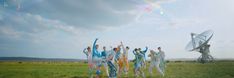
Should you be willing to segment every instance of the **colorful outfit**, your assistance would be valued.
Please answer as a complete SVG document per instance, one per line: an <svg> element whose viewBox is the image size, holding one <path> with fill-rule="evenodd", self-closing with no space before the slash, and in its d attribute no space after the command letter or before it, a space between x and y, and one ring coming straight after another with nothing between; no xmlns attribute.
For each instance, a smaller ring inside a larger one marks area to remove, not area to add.
<svg viewBox="0 0 234 78"><path fill-rule="evenodd" d="M93 58L92 57L93 62L97 65L96 66L100 67L101 65L102 58L101 53L99 53L96 47L96 43L98 39L96 39L93 44L92 56ZM96 72L97 75L100 75L101 73L100 69L99 68Z"/></svg>
<svg viewBox="0 0 234 78"><path fill-rule="evenodd" d="M143 60L144 56L142 53L141 53L134 51L133 52L135 56L134 63L134 68L135 76L139 76L138 75L139 72L143 78L145 77L144 74L145 73L141 70L142 66L142 63L144 59Z"/></svg>
<svg viewBox="0 0 234 78"><path fill-rule="evenodd" d="M143 65L145 69L146 67L146 56L145 55L148 49L148 47L146 47L146 49L142 51L139 52L144 55L143 62L141 63L142 65L142 67Z"/></svg>
<svg viewBox="0 0 234 78"><path fill-rule="evenodd" d="M114 63L115 61L114 62L115 57L115 53L112 49L109 53L108 51L107 59L107 63L109 68L109 78L116 78L117 76L117 69Z"/></svg>
<svg viewBox="0 0 234 78"><path fill-rule="evenodd" d="M107 60L107 55L106 51L102 51L101 53L102 57L102 64L103 64L106 71L107 76L109 76L108 67L107 62L106 58Z"/></svg>
<svg viewBox="0 0 234 78"><path fill-rule="evenodd" d="M124 69L124 73L125 71L127 75L129 69L128 56L128 52L122 43L121 45L123 49L123 59Z"/></svg>
<svg viewBox="0 0 234 78"><path fill-rule="evenodd" d="M116 51L115 57L114 61L115 59L115 64L117 68L117 73L119 73L119 70L120 72L123 67L123 61L121 57L122 57L122 55L119 49L117 53Z"/></svg>

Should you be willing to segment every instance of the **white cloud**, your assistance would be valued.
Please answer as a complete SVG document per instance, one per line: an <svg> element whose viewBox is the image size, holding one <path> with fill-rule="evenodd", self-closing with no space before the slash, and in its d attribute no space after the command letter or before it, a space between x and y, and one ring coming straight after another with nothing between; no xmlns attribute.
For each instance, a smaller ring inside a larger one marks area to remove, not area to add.
<svg viewBox="0 0 234 78"><path fill-rule="evenodd" d="M24 13L19 14L21 15L13 15L4 17L3 20L0 21L5 23L2 23L3 27L1 28L4 28L2 32L8 33L7 32L7 31L11 31L13 30L9 30L9 27L11 27L15 29L15 31L19 32L32 33L39 33L44 31L53 30L62 31L72 34L77 35L79 31L79 29L74 26L72 26L58 20L53 20L45 18L39 15L35 15L28 13L24 14ZM7 27L8 29L6 29ZM26 29L23 29L24 28Z"/></svg>
<svg viewBox="0 0 234 78"><path fill-rule="evenodd" d="M2 27L4 26L0 27L0 34L1 34L9 38L13 38L16 39L20 38L22 33L19 32L10 27Z"/></svg>
<svg viewBox="0 0 234 78"><path fill-rule="evenodd" d="M25 19L28 20L33 20L39 23L39 25L48 29L51 29L64 31L72 34L77 35L79 32L78 28L75 28L75 26L67 25L67 24L62 22L58 20L53 20L44 18L39 15L33 15L29 13L27 13L25 17L29 19Z"/></svg>
<svg viewBox="0 0 234 78"><path fill-rule="evenodd" d="M53 19L61 21L66 24L71 25L78 28L95 29L99 29L100 26L108 28L109 27L114 27L126 24L132 21L133 21L134 17L133 8L131 7L135 6L131 3L126 3L126 1L125 0L121 1L111 1L99 0L95 1L91 0L83 0L79 1L75 0L63 1L58 0L54 1L50 1L45 0L45 1L38 2L38 3L33 5L29 5L35 2L33 1L28 1L26 5L26 3L22 3L21 13L22 12L26 12L30 13L34 15L39 15L43 17L45 17L49 19ZM120 7L121 4L121 9L117 7ZM119 3L114 3L116 2L121 2ZM113 5L111 5L109 4L113 4ZM116 5L114 5L114 4L118 4Z"/></svg>
<svg viewBox="0 0 234 78"><path fill-rule="evenodd" d="M92 45L93 39L97 37L101 39L99 43L107 46L111 45L113 46L118 45L120 40L126 41L125 43L132 48L139 47L143 47L147 45L152 48L159 46L163 46L169 57L197 57L192 54L184 51L184 47L190 39L189 34L191 32L201 32L207 29L211 29L215 31L214 40L225 40L223 41L233 40L232 36L225 35L228 34L233 33L233 12L234 12L232 3L225 0L223 4L221 0L220 5L216 5L220 2L216 0L213 2L210 0L206 1L198 0L188 1L162 0L155 0L160 2L160 7L164 9L164 15L160 15L159 13L147 13L136 22L134 20L140 11L137 7L138 3L132 3L132 0L128 1L124 0L94 0L96 1L88 0L82 0L77 2L77 0L62 1L32 0L23 1L19 11L5 9L0 10L0 32L1 34L0 41L11 46L20 47L26 44L33 51L27 51L35 54L34 50L42 51L38 49L44 50L48 57L59 54L55 52L62 51L59 53L65 57L75 57L86 58L81 56L77 56L83 53L75 53L75 52L79 51L88 45ZM214 42L212 49L218 47L225 48L226 51L232 51L233 41L230 41L228 47L223 46L224 44L218 44ZM25 41L14 43L14 41L8 41L12 43L6 43L8 39L2 39L4 36L9 36L13 38L23 38ZM217 51L224 51L223 49L217 48L216 52L212 51L212 54L216 54L218 57ZM227 53L226 56L219 56L222 57L230 57L233 53ZM2 45L5 47L10 47L8 46ZM22 49L16 49L21 51ZM74 53L68 53L73 51Z"/></svg>

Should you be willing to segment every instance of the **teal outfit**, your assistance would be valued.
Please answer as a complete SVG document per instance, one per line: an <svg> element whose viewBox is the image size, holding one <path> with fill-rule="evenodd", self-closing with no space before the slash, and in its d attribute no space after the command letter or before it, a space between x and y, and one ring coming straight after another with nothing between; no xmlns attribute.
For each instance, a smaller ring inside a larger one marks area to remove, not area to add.
<svg viewBox="0 0 234 78"><path fill-rule="evenodd" d="M102 56L100 52L99 53L96 47L96 43L98 39L95 39L94 44L93 42L93 47L92 54L93 58L92 59L96 62L96 66L100 67L101 66L101 62L102 58L101 59ZM96 70L96 74L99 75L101 74L101 70Z"/></svg>
<svg viewBox="0 0 234 78"><path fill-rule="evenodd" d="M136 53L134 50L133 52L135 56L134 63L134 68L136 69L141 67L141 63L143 62L144 55L141 53Z"/></svg>
<svg viewBox="0 0 234 78"><path fill-rule="evenodd" d="M112 50L109 52L108 53L107 58L113 57L111 59L107 60L107 64L109 68L109 78L116 78L117 76L117 69L115 65L114 66L114 61L113 60L115 59L115 55L116 55L114 51Z"/></svg>

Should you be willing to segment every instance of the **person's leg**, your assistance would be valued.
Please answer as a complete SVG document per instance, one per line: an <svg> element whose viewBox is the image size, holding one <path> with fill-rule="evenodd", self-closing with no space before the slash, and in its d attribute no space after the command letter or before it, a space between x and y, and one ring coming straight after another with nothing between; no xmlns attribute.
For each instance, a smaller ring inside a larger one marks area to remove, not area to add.
<svg viewBox="0 0 234 78"><path fill-rule="evenodd" d="M140 73L142 77L143 78L145 78L144 71L143 72L143 67L141 67L139 73L140 71Z"/></svg>
<svg viewBox="0 0 234 78"><path fill-rule="evenodd" d="M126 66L126 71L128 74L129 66L128 59L125 60Z"/></svg>
<svg viewBox="0 0 234 78"><path fill-rule="evenodd" d="M150 76L152 76L152 70L154 65L155 64L151 61L149 69Z"/></svg>
<svg viewBox="0 0 234 78"><path fill-rule="evenodd" d="M128 62L126 57L123 58L123 62L124 66L123 64L123 69L126 75L128 72Z"/></svg>
<svg viewBox="0 0 234 78"><path fill-rule="evenodd" d="M136 76L137 78L140 74L141 76L141 63L139 63L137 65L136 72Z"/></svg>
<svg viewBox="0 0 234 78"><path fill-rule="evenodd" d="M157 71L163 76L164 76L164 74L159 65L158 63L156 66L157 67Z"/></svg>
<svg viewBox="0 0 234 78"><path fill-rule="evenodd" d="M96 65L96 78L100 78L101 70L101 62L98 62Z"/></svg>
<svg viewBox="0 0 234 78"><path fill-rule="evenodd" d="M103 65L105 69L107 76L109 76L108 67L107 62L103 62Z"/></svg>
<svg viewBox="0 0 234 78"><path fill-rule="evenodd" d="M97 67L96 74L96 78L100 78L101 70L100 72L100 67Z"/></svg>
<svg viewBox="0 0 234 78"><path fill-rule="evenodd" d="M116 69L114 65L111 61L108 61L107 63L110 71L109 72L109 78L116 78L117 74L116 73Z"/></svg>
<svg viewBox="0 0 234 78"><path fill-rule="evenodd" d="M160 67L163 73L164 73L165 69L165 62L163 61L160 65Z"/></svg>
<svg viewBox="0 0 234 78"><path fill-rule="evenodd" d="M93 78L93 67L95 67L91 64L89 64L89 77L92 78Z"/></svg>
<svg viewBox="0 0 234 78"><path fill-rule="evenodd" d="M157 62L155 60L152 65L152 69L156 68L154 69L157 71L158 71L157 68Z"/></svg>
<svg viewBox="0 0 234 78"><path fill-rule="evenodd" d="M146 60L144 58L143 63L143 68L146 69Z"/></svg>
<svg viewBox="0 0 234 78"><path fill-rule="evenodd" d="M135 72L135 78L138 77L138 76L139 72L138 74L139 69L137 67L134 72Z"/></svg>
<svg viewBox="0 0 234 78"><path fill-rule="evenodd" d="M122 76L123 66L123 60L121 58L119 61L119 68L118 75L119 77Z"/></svg>
<svg viewBox="0 0 234 78"><path fill-rule="evenodd" d="M109 76L107 77L111 78L112 74L111 76L112 73L111 71L112 71L111 65L112 66L110 61L107 61L107 64L109 68Z"/></svg>
<svg viewBox="0 0 234 78"><path fill-rule="evenodd" d="M138 73L137 72L138 70L136 64L133 70L134 72L134 78L136 78Z"/></svg>
<svg viewBox="0 0 234 78"><path fill-rule="evenodd" d="M116 70L117 75L119 71L119 62L117 61L115 62Z"/></svg>

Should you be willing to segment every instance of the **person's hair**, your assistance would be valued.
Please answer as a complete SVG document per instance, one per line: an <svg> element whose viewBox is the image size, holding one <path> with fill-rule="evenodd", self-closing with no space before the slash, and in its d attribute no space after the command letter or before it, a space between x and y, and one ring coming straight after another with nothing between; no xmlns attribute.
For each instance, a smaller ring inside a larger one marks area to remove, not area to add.
<svg viewBox="0 0 234 78"><path fill-rule="evenodd" d="M138 50L141 50L141 48L138 48Z"/></svg>
<svg viewBox="0 0 234 78"><path fill-rule="evenodd" d="M127 49L130 49L128 48L130 47L126 46Z"/></svg>
<svg viewBox="0 0 234 78"><path fill-rule="evenodd" d="M158 47L158 49L161 49L161 47Z"/></svg>
<svg viewBox="0 0 234 78"><path fill-rule="evenodd" d="M91 49L89 45L87 48L87 49Z"/></svg>
<svg viewBox="0 0 234 78"><path fill-rule="evenodd" d="M113 48L114 51L118 50L116 49L118 48Z"/></svg>
<svg viewBox="0 0 234 78"><path fill-rule="evenodd" d="M137 51L139 49L135 48L134 51Z"/></svg>
<svg viewBox="0 0 234 78"><path fill-rule="evenodd" d="M98 43L97 45L96 43L95 47L99 47Z"/></svg>

